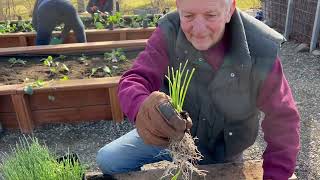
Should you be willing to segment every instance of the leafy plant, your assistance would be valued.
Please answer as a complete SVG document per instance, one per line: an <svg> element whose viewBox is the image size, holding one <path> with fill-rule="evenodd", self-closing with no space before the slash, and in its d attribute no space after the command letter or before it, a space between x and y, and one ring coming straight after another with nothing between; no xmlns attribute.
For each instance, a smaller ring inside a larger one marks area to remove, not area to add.
<svg viewBox="0 0 320 180"><path fill-rule="evenodd" d="M118 49L114 49L110 52L105 52L104 55L104 59L112 62L116 63L120 61L126 61L127 59L128 58L124 55L126 54L124 53L122 48L116 48Z"/></svg>
<svg viewBox="0 0 320 180"><path fill-rule="evenodd" d="M153 16L152 20L153 21L149 22L149 27L154 27L158 26L158 22L161 17L162 16Z"/></svg>
<svg viewBox="0 0 320 180"><path fill-rule="evenodd" d="M70 71L68 67L63 63L62 63L55 61L54 60L52 56L48 56L47 58L43 60L43 64L48 67L49 67L51 74L57 74L59 72L66 72L64 71L68 72ZM57 57L60 58L61 58L61 56Z"/></svg>
<svg viewBox="0 0 320 180"><path fill-rule="evenodd" d="M14 67L13 66L18 64L22 65L26 65L26 62L28 62L20 59L13 58L9 58L8 62L11 64L10 67Z"/></svg>
<svg viewBox="0 0 320 180"><path fill-rule="evenodd" d="M43 80L39 79L37 80L36 81L31 83L31 84L26 85L23 89L26 94L31 95L33 94L33 88L39 88L44 86L45 84L45 82ZM30 79L26 78L25 82L28 82L29 80Z"/></svg>
<svg viewBox="0 0 320 180"><path fill-rule="evenodd" d="M91 78L93 76L99 71L101 70L106 74L112 75L111 74L111 70L108 66L100 67L102 66L94 68L91 69L91 73L89 77Z"/></svg>
<svg viewBox="0 0 320 180"><path fill-rule="evenodd" d="M107 21L109 24L116 24L120 23L121 18L121 14L118 12L117 12L113 15L108 16Z"/></svg>
<svg viewBox="0 0 320 180"><path fill-rule="evenodd" d="M19 144L18 142L10 155L5 154L4 160L0 165L0 169L3 175L3 179L10 180L23 180L28 179L51 180L62 179L60 180L78 179L82 179L84 172L84 167L80 165L79 161L72 157L68 158L64 158L61 162L58 162L55 154L51 153L47 147L39 143L37 138L28 138L24 137L24 139L20 139Z"/></svg>
<svg viewBox="0 0 320 180"><path fill-rule="evenodd" d="M0 24L0 33L10 33L17 32L17 26L16 24L12 24L10 21L6 21L2 24Z"/></svg>
<svg viewBox="0 0 320 180"><path fill-rule="evenodd" d="M34 29L31 22L23 21L21 20L17 22L17 27L18 31L23 32L29 32L34 31Z"/></svg>

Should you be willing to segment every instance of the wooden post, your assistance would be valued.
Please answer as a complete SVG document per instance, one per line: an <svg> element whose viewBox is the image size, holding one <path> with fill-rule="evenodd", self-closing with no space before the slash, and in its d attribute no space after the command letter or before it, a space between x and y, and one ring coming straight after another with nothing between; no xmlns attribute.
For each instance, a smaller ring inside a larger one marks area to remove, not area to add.
<svg viewBox="0 0 320 180"><path fill-rule="evenodd" d="M127 32L125 31L121 31L120 34L120 40L126 40L127 38Z"/></svg>
<svg viewBox="0 0 320 180"><path fill-rule="evenodd" d="M22 133L30 133L33 131L34 125L32 120L30 106L29 107L29 102L26 95L22 94L14 94L12 95L11 96L12 102L15 110L19 126Z"/></svg>
<svg viewBox="0 0 320 180"><path fill-rule="evenodd" d="M316 43L317 45L320 29L320 1L318 0L316 13L315 15L315 19L314 23L312 36L310 44L310 52L312 52L316 47Z"/></svg>
<svg viewBox="0 0 320 180"><path fill-rule="evenodd" d="M26 46L27 46L27 40L25 36L19 36L19 45L23 47Z"/></svg>
<svg viewBox="0 0 320 180"><path fill-rule="evenodd" d="M121 110L120 103L118 98L117 91L118 87L116 86L112 87L110 87L109 90L109 95L111 107L112 116L114 121L119 122L123 121L124 117L123 112Z"/></svg>
<svg viewBox="0 0 320 180"><path fill-rule="evenodd" d="M293 0L289 0L288 2L287 13L286 19L285 30L284 37L288 40L292 29L293 15Z"/></svg>

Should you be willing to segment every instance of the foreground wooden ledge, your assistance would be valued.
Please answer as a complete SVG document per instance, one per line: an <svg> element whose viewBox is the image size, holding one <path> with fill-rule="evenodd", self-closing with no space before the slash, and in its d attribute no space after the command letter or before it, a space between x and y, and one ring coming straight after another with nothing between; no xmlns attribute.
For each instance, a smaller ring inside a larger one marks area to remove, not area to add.
<svg viewBox="0 0 320 180"><path fill-rule="evenodd" d="M205 178L194 175L192 178L194 180L201 180L205 179L210 180L255 180L253 179L259 180L263 180L262 160L251 160L243 163L228 163L224 164L206 165L200 166L198 169L207 170L208 172ZM140 171L136 172L132 172L124 174L118 174L114 176L115 179L120 180L157 180L161 177L164 170L162 169L151 169L149 170ZM96 180L103 179L102 173L90 172L86 174L87 180ZM295 180L297 179L294 174L289 180ZM169 179L171 178L166 178Z"/></svg>
<svg viewBox="0 0 320 180"><path fill-rule="evenodd" d="M113 41L98 42L80 43L62 44L56 45L52 45L34 46L18 47L4 48L0 48L0 56L9 55L15 55L17 54L24 55L22 54L35 55L60 54L80 53L93 52L102 52L116 48L131 49L140 49L145 47L147 40L148 39L140 39L139 40L135 40Z"/></svg>
<svg viewBox="0 0 320 180"><path fill-rule="evenodd" d="M113 120L120 123L124 118L123 114L121 110L117 94L117 90L120 77L112 77L92 79L83 79L63 81L50 81L45 83L44 87L38 88L34 88L32 96L25 94L24 89L25 85L21 84L0 86L0 121L5 128L10 129L15 129L19 128L23 133L31 133L35 127L45 124L58 123L70 123L90 121L109 120Z"/></svg>

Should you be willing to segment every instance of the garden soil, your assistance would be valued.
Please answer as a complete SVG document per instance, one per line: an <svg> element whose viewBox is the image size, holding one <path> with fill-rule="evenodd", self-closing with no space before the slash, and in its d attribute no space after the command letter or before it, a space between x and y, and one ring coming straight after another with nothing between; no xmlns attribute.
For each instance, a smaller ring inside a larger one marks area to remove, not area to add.
<svg viewBox="0 0 320 180"><path fill-rule="evenodd" d="M5 85L18 84L32 82L39 80L48 81L53 79L56 80L62 79L63 77L67 77L70 79L75 79L98 78L104 77L117 76L122 75L125 71L131 67L134 58L137 54L137 52L128 52L127 54L128 60L115 62L112 62L112 60L106 60L102 54L86 55L82 56L76 55L72 55L61 58L59 56L53 57L55 63L56 62L63 63L68 67L69 71L61 71L56 73L52 73L49 67L43 64L44 59L49 56L42 56L34 57L36 56L18 57L0 57L0 85ZM26 61L25 65L21 64L13 64L8 62L9 58L14 58ZM107 66L110 69L111 73L107 73L102 69ZM91 73L94 68L98 69L95 73Z"/></svg>

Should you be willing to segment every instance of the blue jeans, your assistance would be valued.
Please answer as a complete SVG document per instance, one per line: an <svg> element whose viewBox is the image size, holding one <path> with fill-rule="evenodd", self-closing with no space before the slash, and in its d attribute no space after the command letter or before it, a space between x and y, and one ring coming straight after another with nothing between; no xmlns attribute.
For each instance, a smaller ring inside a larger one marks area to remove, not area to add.
<svg viewBox="0 0 320 180"><path fill-rule="evenodd" d="M99 150L96 158L98 166L103 173L104 174L110 174L110 175L119 173L123 173L131 171L138 171L145 164L153 163L165 160L171 161L171 157L169 156L168 151L164 148L159 147L145 144L142 139L138 134L136 129L135 129L106 145Z"/></svg>

